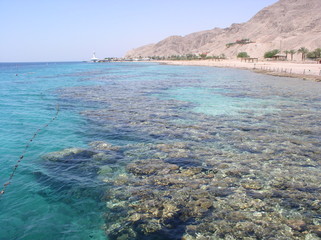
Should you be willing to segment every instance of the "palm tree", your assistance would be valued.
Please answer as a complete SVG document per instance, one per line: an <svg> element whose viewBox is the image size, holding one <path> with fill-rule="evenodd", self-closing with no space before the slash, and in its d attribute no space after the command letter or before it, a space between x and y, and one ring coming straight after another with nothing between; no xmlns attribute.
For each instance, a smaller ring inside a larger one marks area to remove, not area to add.
<svg viewBox="0 0 321 240"><path fill-rule="evenodd" d="M289 54L291 54L291 61L293 61L293 55L297 52L295 50L291 50L290 49Z"/></svg>
<svg viewBox="0 0 321 240"><path fill-rule="evenodd" d="M288 54L290 54L290 52L291 51L287 50L283 52L286 54L286 61L288 58Z"/></svg>
<svg viewBox="0 0 321 240"><path fill-rule="evenodd" d="M304 61L306 56L306 55L309 51L307 48L303 47L302 47L298 50L299 51L297 52L302 54L302 61Z"/></svg>
<svg viewBox="0 0 321 240"><path fill-rule="evenodd" d="M286 50L284 51L286 60L288 60L288 54L290 54L290 51L288 50Z"/></svg>
<svg viewBox="0 0 321 240"><path fill-rule="evenodd" d="M321 48L317 48L317 50L316 48L314 52L315 54L316 58L320 58L321 56Z"/></svg>

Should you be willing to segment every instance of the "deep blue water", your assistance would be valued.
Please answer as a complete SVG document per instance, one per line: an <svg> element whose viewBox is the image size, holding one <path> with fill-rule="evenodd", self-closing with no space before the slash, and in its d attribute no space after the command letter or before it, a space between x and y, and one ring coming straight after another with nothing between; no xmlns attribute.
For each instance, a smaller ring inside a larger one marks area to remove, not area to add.
<svg viewBox="0 0 321 240"><path fill-rule="evenodd" d="M175 135L156 133L160 119L164 119L164 124L185 124L207 121L207 116L211 119L218 119L216 123L225 124L216 129L227 128L218 135L225 136L233 134L249 124L253 127L283 132L285 136L293 136L296 129L304 131L309 129L313 132L299 137L304 143L311 141L315 148L320 138L319 132L321 88L319 83L309 82L297 79L271 77L240 70L199 67L184 67L159 65L152 63L109 63L103 64L81 63L0 63L0 185L6 183L14 166L25 149L26 144L31 143L10 184L0 199L0 240L15 239L107 239L104 230L106 203L102 200L106 186L96 174L95 166L88 166L88 171L72 164L67 168L48 161L42 157L48 153L74 147L87 149L90 142L103 140L116 145L143 144L173 141ZM220 145L226 141L225 149L236 149L234 142L230 144L227 139L219 139ZM140 122L151 122L155 121L155 125L137 127L137 115ZM106 118L97 117L106 109L113 109ZM312 174L320 171L319 164L312 169L308 169ZM38 128L42 129L34 140L29 141ZM59 105L58 119L50 123L57 110ZM178 116L172 114L170 119L163 113L177 112ZM274 141L279 144L281 140L276 137L267 144ZM130 110L136 125L130 122ZM237 149L241 152L248 150L242 146ZM279 147L271 144L270 149ZM287 118L291 119L287 126ZM43 127L50 122L49 127Z"/></svg>

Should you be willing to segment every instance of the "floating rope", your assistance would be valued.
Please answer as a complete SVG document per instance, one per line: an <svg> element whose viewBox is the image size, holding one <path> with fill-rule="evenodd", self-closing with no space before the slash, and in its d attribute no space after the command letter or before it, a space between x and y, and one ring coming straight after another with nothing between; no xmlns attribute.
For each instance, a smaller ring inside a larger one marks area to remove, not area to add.
<svg viewBox="0 0 321 240"><path fill-rule="evenodd" d="M23 152L17 161L13 168L12 172L9 177L8 181L5 183L4 184L2 189L0 192L0 198L5 192L7 187L10 185L13 178L20 163L23 159L25 154L30 146L31 142L35 139L39 132L48 127L51 123L57 119L60 109L58 104L56 107L56 112L53 118L46 124L41 128L37 129L37 130L30 139L28 143L26 145Z"/></svg>

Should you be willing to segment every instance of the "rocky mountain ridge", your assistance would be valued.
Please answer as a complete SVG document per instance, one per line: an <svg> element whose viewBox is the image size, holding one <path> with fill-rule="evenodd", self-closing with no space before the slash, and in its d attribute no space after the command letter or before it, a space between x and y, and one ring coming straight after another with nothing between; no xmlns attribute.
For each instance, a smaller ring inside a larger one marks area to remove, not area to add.
<svg viewBox="0 0 321 240"><path fill-rule="evenodd" d="M278 2L261 10L247 22L239 24L233 24L229 27L224 29L216 28L210 30L193 33L185 36L171 36L155 44L151 44L137 48L127 52L126 57L137 57L164 56L209 53L207 55L217 56L223 54L230 58L235 58L239 52L246 52L252 57L262 58L265 52L274 49L279 49L283 51L292 49L296 50L301 47L305 47L311 50L321 47L321 0L279 0ZM242 44L234 44L238 39L248 39L250 43Z"/></svg>

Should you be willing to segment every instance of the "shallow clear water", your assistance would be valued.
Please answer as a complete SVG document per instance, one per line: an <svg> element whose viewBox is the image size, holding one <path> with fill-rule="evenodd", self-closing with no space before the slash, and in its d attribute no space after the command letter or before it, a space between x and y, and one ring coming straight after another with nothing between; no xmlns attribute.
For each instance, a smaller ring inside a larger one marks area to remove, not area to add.
<svg viewBox="0 0 321 240"><path fill-rule="evenodd" d="M82 197L66 196L66 191L60 191L59 186L70 184L73 179L73 175L64 174L65 179L61 182L62 173L45 167L44 162L41 157L43 154L73 146L84 147L88 139L86 135L86 120L79 115L79 111L87 107L74 102L60 101L56 94L57 88L95 84L94 80L87 83L86 78L97 79L108 70L108 66L98 66L82 63L11 63L9 64L0 64L0 142L1 169L0 174L1 186L7 181L15 164L33 135L40 128L44 128L31 143L10 185L0 200L0 239L88 239L88 235L93 235L97 239L104 239L104 233L99 227L102 223L99 205L94 196ZM60 111L57 119L46 128L42 127L56 115L56 105L60 105ZM86 176L77 183L86 182Z"/></svg>
<svg viewBox="0 0 321 240"><path fill-rule="evenodd" d="M321 225L320 204L320 146L321 84L295 79L272 77L241 70L200 67L169 66L150 63L112 63L100 64L78 63L33 64L0 64L0 94L1 184L6 182L13 167L35 131L49 122L55 114L57 104L60 108L58 117L32 141L11 183L0 200L0 231L0 239L106 239L105 231L110 239L180 239L183 235L187 239L194 239L198 236L215 236L217 240L240 236L250 239L276 237L299 239L318 237L317 227Z"/></svg>

